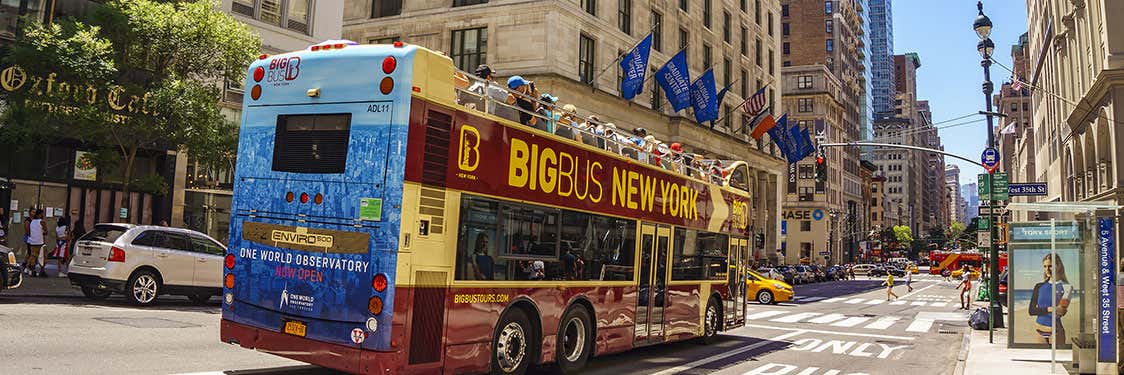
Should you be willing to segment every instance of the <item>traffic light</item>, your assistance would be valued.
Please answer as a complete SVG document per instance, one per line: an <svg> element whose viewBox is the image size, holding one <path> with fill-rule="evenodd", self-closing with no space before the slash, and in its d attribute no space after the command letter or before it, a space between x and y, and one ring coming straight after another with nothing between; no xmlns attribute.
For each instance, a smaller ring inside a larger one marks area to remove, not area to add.
<svg viewBox="0 0 1124 375"><path fill-rule="evenodd" d="M817 182L822 183L827 181L826 155L821 148L817 154L815 161L816 162L815 169L815 178Z"/></svg>

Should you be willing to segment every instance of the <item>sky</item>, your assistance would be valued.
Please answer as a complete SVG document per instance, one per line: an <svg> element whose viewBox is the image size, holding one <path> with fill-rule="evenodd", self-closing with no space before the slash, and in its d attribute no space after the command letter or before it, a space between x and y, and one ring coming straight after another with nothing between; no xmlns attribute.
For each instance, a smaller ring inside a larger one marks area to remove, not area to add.
<svg viewBox="0 0 1124 375"><path fill-rule="evenodd" d="M934 123L937 128L983 119L981 114L950 122L946 121L985 110L982 90L983 72L976 46L979 39L971 27L978 13L975 0L896 0L892 5L895 54L918 53L922 64L917 72L918 100L929 100ZM997 63L991 66L991 79L997 92L1003 82L1008 81L1011 73L997 64L1011 67L1010 48L1027 29L1026 0L984 0L984 12L991 20L994 26L990 37L996 46L993 58ZM978 161L986 145L986 121L972 123L939 130L945 151ZM977 163L973 164L946 156L946 163L959 165L961 171L960 184L975 182L978 174L985 172Z"/></svg>

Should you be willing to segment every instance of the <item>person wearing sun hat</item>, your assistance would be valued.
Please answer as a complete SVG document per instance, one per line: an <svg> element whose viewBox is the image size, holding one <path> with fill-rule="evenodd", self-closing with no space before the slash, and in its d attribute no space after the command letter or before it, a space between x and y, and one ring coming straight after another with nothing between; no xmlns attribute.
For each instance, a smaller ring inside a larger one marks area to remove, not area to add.
<svg viewBox="0 0 1124 375"><path fill-rule="evenodd" d="M538 98L539 94L533 82L529 81L518 75L510 77L507 82L508 88L513 92L508 94L506 101L509 104L513 104L519 108L519 122L524 125L535 127L537 120L533 114L537 112L539 108Z"/></svg>
<svg viewBox="0 0 1124 375"><path fill-rule="evenodd" d="M556 126L555 134L567 138L580 142L582 141L579 128L580 125L576 117L577 108L572 104L567 104L562 107Z"/></svg>

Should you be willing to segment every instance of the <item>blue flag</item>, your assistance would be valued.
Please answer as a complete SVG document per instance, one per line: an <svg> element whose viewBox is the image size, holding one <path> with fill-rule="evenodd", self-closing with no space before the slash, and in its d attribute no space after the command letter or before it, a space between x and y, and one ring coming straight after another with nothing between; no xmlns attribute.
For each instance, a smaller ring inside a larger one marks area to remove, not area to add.
<svg viewBox="0 0 1124 375"><path fill-rule="evenodd" d="M690 84L690 94L692 107L694 108L696 120L701 123L718 119L718 107L716 98L714 77L713 70L707 70L704 74Z"/></svg>
<svg viewBox="0 0 1124 375"><path fill-rule="evenodd" d="M787 121L787 113L775 121L776 125L768 130L767 132L786 160L791 160L790 156L791 152L787 142L785 141L786 135L784 135L788 132Z"/></svg>
<svg viewBox="0 0 1124 375"><path fill-rule="evenodd" d="M675 112L682 110L691 105L690 84L690 80L685 49L674 56L662 67L656 72L656 79Z"/></svg>
<svg viewBox="0 0 1124 375"><path fill-rule="evenodd" d="M725 95L730 89L736 81L735 79L735 81L731 81L728 85L721 89L717 94L717 101L718 103L722 103Z"/></svg>
<svg viewBox="0 0 1124 375"><path fill-rule="evenodd" d="M621 96L627 100L631 100L637 95L643 91L643 84L645 80L652 40L652 34L649 34L631 51L621 60L619 64L623 72L623 79L621 83Z"/></svg>
<svg viewBox="0 0 1124 375"><path fill-rule="evenodd" d="M792 152L790 163L794 163L804 158L805 156L804 151L806 147L802 139L800 126L794 123L788 130L787 138L786 141L789 142L789 147Z"/></svg>
<svg viewBox="0 0 1124 375"><path fill-rule="evenodd" d="M809 131L805 128L801 128L801 140L804 144L803 155L802 159L815 152L815 146L812 142Z"/></svg>

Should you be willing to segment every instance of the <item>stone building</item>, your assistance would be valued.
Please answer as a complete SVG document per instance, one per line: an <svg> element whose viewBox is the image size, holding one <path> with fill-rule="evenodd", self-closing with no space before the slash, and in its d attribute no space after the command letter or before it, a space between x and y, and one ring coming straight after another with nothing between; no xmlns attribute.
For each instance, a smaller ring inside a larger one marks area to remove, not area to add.
<svg viewBox="0 0 1124 375"><path fill-rule="evenodd" d="M755 167L751 226L756 233L766 234L766 246L754 250L760 260L779 251L779 196L786 163L767 136L759 141L749 137L748 119L736 106L764 86L775 115L783 112L780 103L780 6L776 1L750 0L743 1L719 0L664 2L631 1L537 0L448 1L444 0L344 1L343 38L363 43L387 43L398 40L448 53L460 70L471 72L480 64L491 65L500 81L517 74L535 82L540 91L560 98L560 104L574 104L582 116L594 114L625 129L643 127L663 142L680 142L690 151L714 158L744 160ZM619 96L619 82L622 72L616 60L652 31L653 45L649 65L652 73L681 49L686 49L692 78L712 68L719 88L733 84L720 106L723 120L716 124L698 124L688 112L673 112L653 78L647 82L643 93L630 102Z"/></svg>
<svg viewBox="0 0 1124 375"><path fill-rule="evenodd" d="M1039 176L1035 172L1035 138L1032 123L1034 116L1033 102L1029 85L1005 81L999 89L994 101L997 112L1003 113L1007 117L1000 117L996 127L1002 170L1008 173L1009 182L1035 182ZM1014 75L1021 80L1027 80L1029 62L1027 52L1028 34L1024 33L1019 39L1018 43L1012 46L1011 53ZM1011 221L1024 221L1033 219L1026 211L1011 212ZM1011 202L1034 202L1038 198L1033 196L1012 197ZM1008 134L1002 132L1009 127L1012 133Z"/></svg>
<svg viewBox="0 0 1124 375"><path fill-rule="evenodd" d="M966 204L961 194L959 180L960 171L958 166L954 164L946 164L944 171L944 182L949 195L948 208L950 214L949 221L949 225L953 222L958 222L965 223L964 207Z"/></svg>

